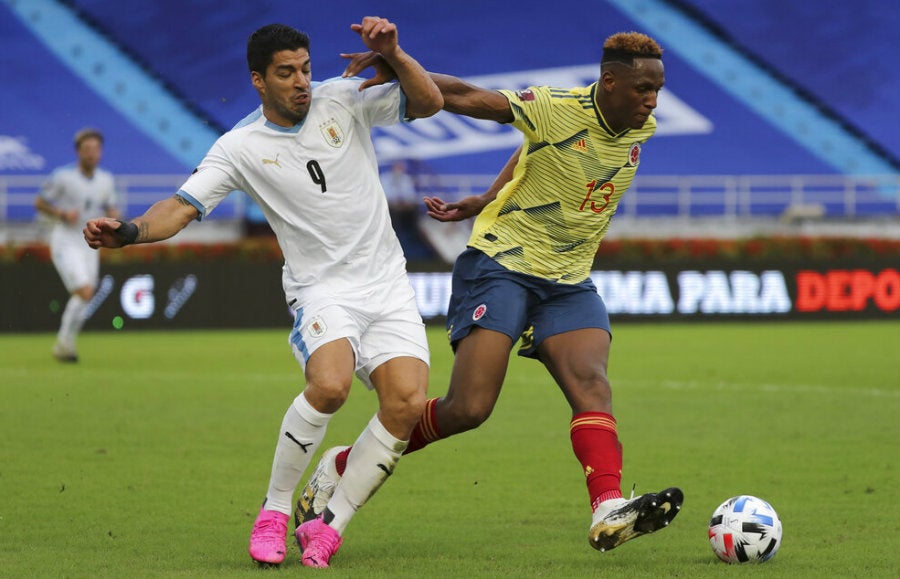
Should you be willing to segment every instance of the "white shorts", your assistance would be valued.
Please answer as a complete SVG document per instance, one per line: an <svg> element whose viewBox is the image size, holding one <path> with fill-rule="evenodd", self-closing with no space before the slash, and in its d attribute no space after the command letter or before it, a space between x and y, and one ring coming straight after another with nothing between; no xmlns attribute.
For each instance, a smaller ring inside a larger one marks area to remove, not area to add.
<svg viewBox="0 0 900 579"><path fill-rule="evenodd" d="M410 356L429 363L429 349L424 324L418 309L413 291L405 277L392 287L384 287L368 294L354 297L346 296L320 296L303 303L294 304L296 318L288 340L295 357L304 370L311 355L324 344L343 338L348 340L354 353L356 374L369 390L373 387L369 376L377 367L395 357Z"/></svg>
<svg viewBox="0 0 900 579"><path fill-rule="evenodd" d="M93 288L97 285L99 278L100 252L89 247L81 235L75 236L55 227L50 238L51 255L52 261L65 287L70 294L82 287L88 286Z"/></svg>

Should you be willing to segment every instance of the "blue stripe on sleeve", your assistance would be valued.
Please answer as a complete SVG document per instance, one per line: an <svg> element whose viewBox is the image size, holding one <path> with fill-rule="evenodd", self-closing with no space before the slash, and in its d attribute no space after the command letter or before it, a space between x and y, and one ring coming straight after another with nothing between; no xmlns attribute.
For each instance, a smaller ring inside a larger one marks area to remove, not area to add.
<svg viewBox="0 0 900 579"><path fill-rule="evenodd" d="M185 191L180 189L176 194L181 197L187 201L198 210L199 214L196 221L201 221L206 214L206 210L204 206L198 201Z"/></svg>

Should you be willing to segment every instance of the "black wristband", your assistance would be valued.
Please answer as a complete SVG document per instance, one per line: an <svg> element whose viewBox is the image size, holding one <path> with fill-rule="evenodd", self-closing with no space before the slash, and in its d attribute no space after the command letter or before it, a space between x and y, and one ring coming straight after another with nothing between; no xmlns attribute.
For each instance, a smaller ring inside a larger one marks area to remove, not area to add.
<svg viewBox="0 0 900 579"><path fill-rule="evenodd" d="M121 240L123 246L127 245L134 244L138 235L138 229L137 225L131 222L124 222L117 219L120 225L114 232L117 237Z"/></svg>

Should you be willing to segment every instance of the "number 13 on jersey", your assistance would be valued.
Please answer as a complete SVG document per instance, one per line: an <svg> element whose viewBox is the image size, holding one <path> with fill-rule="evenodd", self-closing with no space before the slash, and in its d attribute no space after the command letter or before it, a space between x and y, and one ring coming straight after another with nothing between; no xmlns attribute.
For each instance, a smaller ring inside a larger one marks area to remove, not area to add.
<svg viewBox="0 0 900 579"><path fill-rule="evenodd" d="M597 188L598 182L596 179L586 184L587 189L587 193L578 210L583 212L590 201L589 209L596 213L601 213L606 209L609 204L611 196L615 193L615 188L614 184L608 181L603 183ZM602 194L600 203L591 198L598 189Z"/></svg>

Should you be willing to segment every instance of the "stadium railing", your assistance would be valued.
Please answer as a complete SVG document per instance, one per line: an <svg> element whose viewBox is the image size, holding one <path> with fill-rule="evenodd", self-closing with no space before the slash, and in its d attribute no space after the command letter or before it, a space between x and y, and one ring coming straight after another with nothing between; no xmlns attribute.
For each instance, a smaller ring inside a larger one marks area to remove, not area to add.
<svg viewBox="0 0 900 579"><path fill-rule="evenodd" d="M900 216L900 175L847 176L839 175L703 175L669 176L646 175L637 177L620 204L616 215L632 217L721 217L726 218L761 217L788 218L792 217L853 218L872 216ZM441 196L446 200L453 200L464 196L483 192L494 179L494 175L417 175L417 186L421 193Z"/></svg>
<svg viewBox="0 0 900 579"><path fill-rule="evenodd" d="M172 196L184 182L185 175L146 174L142 175L115 175L116 189L119 199L119 203L125 215L130 216L140 215L156 201ZM35 199L48 175L9 175L0 177L0 222L30 222L37 218L34 206ZM213 220L239 220L243 217L246 198L243 194L229 196L209 217Z"/></svg>
<svg viewBox="0 0 900 579"><path fill-rule="evenodd" d="M632 187L622 199L617 214L634 218L647 217L677 217L686 218L719 217L727 218L764 217L787 219L894 217L900 216L900 175L847 176L839 175L709 175L667 176L647 175L637 177ZM155 202L172 195L184 181L184 175L115 175L121 205L126 216L139 215ZM0 223L24 224L35 221L34 200L47 175L7 175L0 177ZM415 176L417 189L421 195L435 195L449 201L483 192L494 179L494 175L437 175L421 174ZM235 192L210 215L210 220L239 221L244 219L248 201L245 195Z"/></svg>

